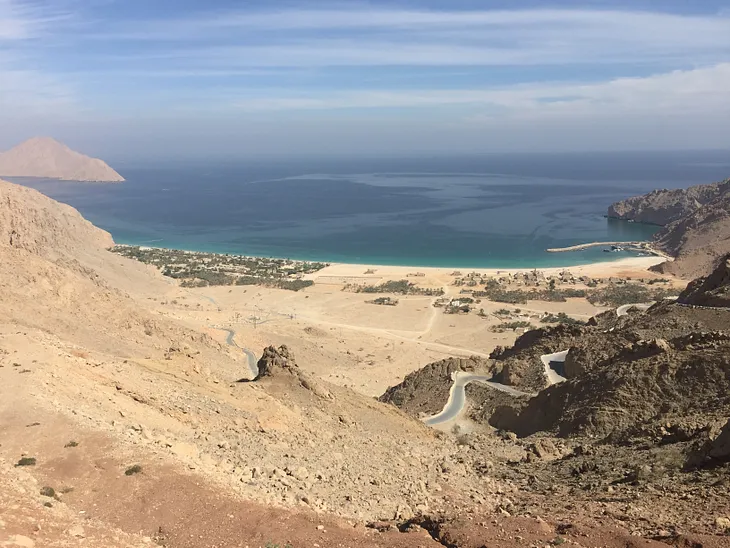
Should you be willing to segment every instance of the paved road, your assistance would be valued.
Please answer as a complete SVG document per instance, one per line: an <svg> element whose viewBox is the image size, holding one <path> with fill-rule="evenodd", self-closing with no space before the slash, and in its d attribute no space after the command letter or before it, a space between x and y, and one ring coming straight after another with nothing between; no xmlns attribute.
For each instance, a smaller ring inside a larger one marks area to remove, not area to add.
<svg viewBox="0 0 730 548"><path fill-rule="evenodd" d="M242 350L246 355L248 359L249 368L252 374L252 378L255 378L258 374L258 360L255 354L250 350L246 348L240 346L234 341L235 335L235 331L231 329L227 328L218 328L229 333L225 342L229 345L234 346Z"/></svg>
<svg viewBox="0 0 730 548"><path fill-rule="evenodd" d="M486 385L496 390L507 393L514 396L525 396L532 397L536 395L517 390L512 387L490 381L491 376L483 376L462 372L456 372L453 376L453 382L450 393L449 399L441 412L436 415L424 419L424 423L429 426L434 426L445 423L457 418L461 413L466 402L465 390L466 386L473 382L478 382Z"/></svg>
<svg viewBox="0 0 730 548"><path fill-rule="evenodd" d="M565 360L569 351L565 350L560 352L541 356L541 360L543 364L545 372L549 385L557 384L568 380L552 369L551 363L556 362L565 362Z"/></svg>

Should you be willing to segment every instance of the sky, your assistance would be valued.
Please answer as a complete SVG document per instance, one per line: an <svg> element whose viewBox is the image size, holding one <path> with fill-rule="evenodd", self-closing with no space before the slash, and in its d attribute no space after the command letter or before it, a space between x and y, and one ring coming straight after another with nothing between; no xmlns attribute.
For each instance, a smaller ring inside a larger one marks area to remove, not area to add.
<svg viewBox="0 0 730 548"><path fill-rule="evenodd" d="M528 1L514 0L292 1L174 0L0 0L0 150L35 135L51 135L87 153L120 159L235 156L341 155L619 150L730 149L730 0L640 0Z"/></svg>

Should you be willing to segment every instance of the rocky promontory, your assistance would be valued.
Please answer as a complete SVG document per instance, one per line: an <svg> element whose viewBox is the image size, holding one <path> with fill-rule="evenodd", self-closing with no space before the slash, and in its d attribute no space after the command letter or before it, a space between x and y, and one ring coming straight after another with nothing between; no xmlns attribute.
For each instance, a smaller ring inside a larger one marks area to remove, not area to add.
<svg viewBox="0 0 730 548"><path fill-rule="evenodd" d="M611 205L608 210L608 217L618 219L664 226L654 237L654 246L676 259L654 267L659 272L687 278L692 278L709 274L718 264L721 257L730 252L730 179L706 185L697 185L686 189L656 190L648 194L631 198Z"/></svg>
<svg viewBox="0 0 730 548"><path fill-rule="evenodd" d="M608 208L608 217L624 220L665 226L686 216L730 190L730 180L722 182L703 185L697 185L684 189L667 189L655 190L645 195L632 197L613 204Z"/></svg>

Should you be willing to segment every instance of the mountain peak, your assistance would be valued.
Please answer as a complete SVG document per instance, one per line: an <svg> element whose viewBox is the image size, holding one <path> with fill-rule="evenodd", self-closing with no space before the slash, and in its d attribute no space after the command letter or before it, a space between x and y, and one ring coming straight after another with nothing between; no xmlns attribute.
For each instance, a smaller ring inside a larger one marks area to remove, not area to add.
<svg viewBox="0 0 730 548"><path fill-rule="evenodd" d="M26 140L8 151L0 154L0 176L15 177L32 177L53 178L74 181L120 182L125 180L115 171L102 160L90 157L75 151L52 137L40 136Z"/></svg>

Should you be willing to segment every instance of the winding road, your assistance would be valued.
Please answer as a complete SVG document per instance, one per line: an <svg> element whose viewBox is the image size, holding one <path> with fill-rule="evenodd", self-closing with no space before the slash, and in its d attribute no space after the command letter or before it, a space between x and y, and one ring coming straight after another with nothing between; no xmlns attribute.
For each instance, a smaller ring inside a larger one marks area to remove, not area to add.
<svg viewBox="0 0 730 548"><path fill-rule="evenodd" d="M258 360L255 354L250 350L246 348L240 346L234 341L235 335L235 331L229 328L216 328L229 333L226 339L226 343L231 346L238 348L243 351L246 355L248 359L249 368L252 374L252 378L255 378L258 374Z"/></svg>
<svg viewBox="0 0 730 548"><path fill-rule="evenodd" d="M546 377L550 386L556 384L566 381L567 379L556 372L550 365L555 362L561 363L565 362L569 350L565 350L560 352L541 356L541 360L543 364Z"/></svg>
<svg viewBox="0 0 730 548"><path fill-rule="evenodd" d="M435 426L447 423L459 417L463 410L466 400L465 389L467 385L473 382L479 382L493 389L515 396L534 397L538 394L520 391L510 386L490 381L493 377L479 375L457 371L452 376L453 382L448 400L442 411L435 415L422 419L427 426ZM560 352L541 356L541 360L545 369L545 374L550 385L558 384L567 380L551 368L551 362L564 362L569 350Z"/></svg>
<svg viewBox="0 0 730 548"><path fill-rule="evenodd" d="M524 396L533 397L535 394L526 393L505 385L498 383L490 382L491 376L483 376L457 371L452 375L453 383L450 392L449 399L441 412L436 415L426 418L423 422L429 426L434 426L445 423L457 418L461 414L466 400L465 391L466 386L473 382L478 382L486 385L496 390L507 393L514 396Z"/></svg>
<svg viewBox="0 0 730 548"><path fill-rule="evenodd" d="M656 301L645 303L634 303L620 306L616 309L616 313L618 317L626 316L631 308L635 308L641 311L646 311L650 308L656 304ZM666 297L662 300L667 301L677 301L678 297Z"/></svg>

